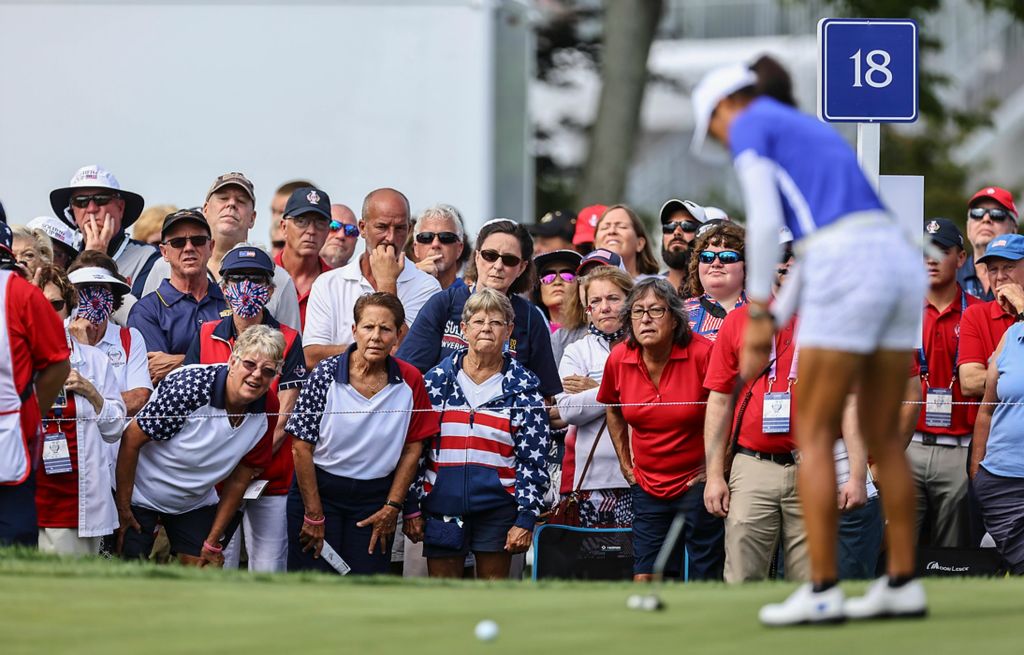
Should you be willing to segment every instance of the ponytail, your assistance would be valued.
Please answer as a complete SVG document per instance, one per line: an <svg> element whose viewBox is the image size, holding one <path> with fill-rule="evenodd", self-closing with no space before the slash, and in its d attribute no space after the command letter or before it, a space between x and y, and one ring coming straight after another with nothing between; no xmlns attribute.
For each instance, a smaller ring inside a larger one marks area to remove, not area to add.
<svg viewBox="0 0 1024 655"><path fill-rule="evenodd" d="M754 62L750 67L757 77L757 81L752 94L758 96L767 96L789 106L796 107L796 102L793 95L792 79L784 67L776 60L770 56L764 54Z"/></svg>

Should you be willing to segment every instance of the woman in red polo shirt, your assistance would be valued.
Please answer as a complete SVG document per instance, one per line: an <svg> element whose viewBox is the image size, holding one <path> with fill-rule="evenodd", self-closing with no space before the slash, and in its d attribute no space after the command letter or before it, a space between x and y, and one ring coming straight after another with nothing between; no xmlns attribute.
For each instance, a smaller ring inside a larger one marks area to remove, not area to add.
<svg viewBox="0 0 1024 655"><path fill-rule="evenodd" d="M665 540L671 522L678 512L687 518L682 535L676 544L665 570L666 577L681 575L684 546L689 553L689 579L721 579L724 557L724 531L722 521L706 512L703 501L705 473L703 430L708 392L702 387L711 354L711 342L691 332L682 301L670 283L660 278L649 278L638 283L627 298L623 312L626 341L613 349L606 363L597 401L614 406L607 408L607 425L625 478L631 485L634 511L633 534L635 556L634 581L652 580L654 561Z"/></svg>

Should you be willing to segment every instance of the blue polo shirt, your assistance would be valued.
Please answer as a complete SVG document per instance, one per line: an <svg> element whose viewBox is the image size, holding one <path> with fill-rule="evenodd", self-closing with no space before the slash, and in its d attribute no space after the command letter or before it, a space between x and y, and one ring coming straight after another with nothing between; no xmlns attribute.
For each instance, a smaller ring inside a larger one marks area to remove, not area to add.
<svg viewBox="0 0 1024 655"><path fill-rule="evenodd" d="M200 302L191 295L180 292L165 279L157 290L143 297L132 308L128 317L128 326L136 328L142 333L149 352L162 352L178 355L185 355L203 323L232 315L218 284L210 282L207 294Z"/></svg>
<svg viewBox="0 0 1024 655"><path fill-rule="evenodd" d="M471 294L471 289L464 285L454 285L433 296L424 305L396 353L398 358L411 364L424 374L454 353L468 346L460 326L463 309ZM514 293L509 297L515 316L512 336L505 348L526 368L536 374L540 381L539 390L543 396L554 396L563 390L551 346L550 329L544 316L537 306Z"/></svg>

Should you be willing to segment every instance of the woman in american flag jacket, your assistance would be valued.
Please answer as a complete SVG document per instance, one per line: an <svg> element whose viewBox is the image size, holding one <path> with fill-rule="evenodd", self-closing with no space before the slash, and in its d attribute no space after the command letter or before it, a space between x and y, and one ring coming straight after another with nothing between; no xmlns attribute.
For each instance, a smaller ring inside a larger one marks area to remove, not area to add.
<svg viewBox="0 0 1024 655"><path fill-rule="evenodd" d="M549 483L547 464L549 425L537 377L507 354L514 313L507 296L490 289L481 289L466 302L461 327L468 340L468 350L459 350L426 373L424 380L432 405L441 414L441 433L428 444L423 470L414 491L421 507L407 507L404 531L414 542L422 539L431 577L461 577L466 554L474 552L479 578L507 578L512 554L526 551Z"/></svg>

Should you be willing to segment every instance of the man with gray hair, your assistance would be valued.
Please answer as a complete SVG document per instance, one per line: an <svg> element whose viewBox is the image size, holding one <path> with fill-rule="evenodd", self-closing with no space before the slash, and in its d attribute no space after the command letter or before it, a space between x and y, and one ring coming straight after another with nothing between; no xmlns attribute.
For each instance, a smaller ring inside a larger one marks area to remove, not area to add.
<svg viewBox="0 0 1024 655"><path fill-rule="evenodd" d="M354 253L359 234L358 221L353 211L347 205L335 203L330 206L331 219L328 236L324 245L320 252L320 257L332 268L341 268L347 264Z"/></svg>
<svg viewBox="0 0 1024 655"><path fill-rule="evenodd" d="M464 229L461 215L455 207L447 204L437 204L423 211L415 224L413 244L413 249L418 269L436 278L443 290L457 283L464 284L458 276L459 262L464 249Z"/></svg>

